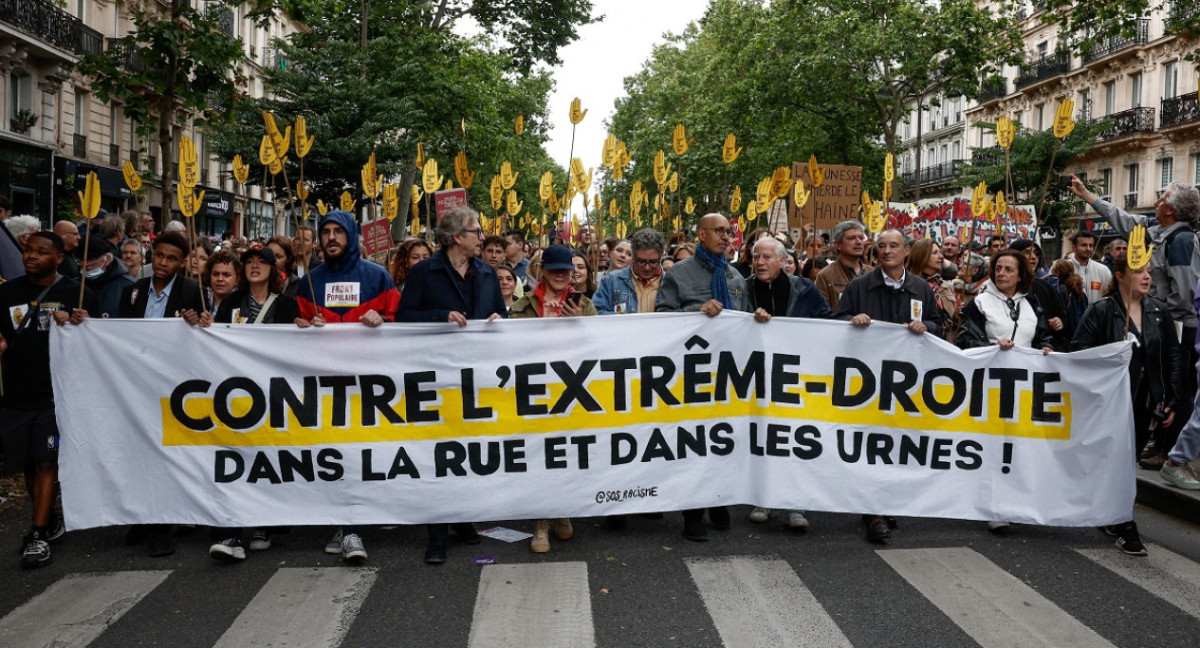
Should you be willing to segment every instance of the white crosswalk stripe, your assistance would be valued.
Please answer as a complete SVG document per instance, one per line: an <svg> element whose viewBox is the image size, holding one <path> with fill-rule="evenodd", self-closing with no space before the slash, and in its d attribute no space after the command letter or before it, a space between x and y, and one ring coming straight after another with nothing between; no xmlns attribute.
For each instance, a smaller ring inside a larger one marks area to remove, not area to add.
<svg viewBox="0 0 1200 648"><path fill-rule="evenodd" d="M25 648L84 648L166 579L171 571L125 571L108 573L69 575L57 581L41 593L0 620L0 645Z"/></svg>
<svg viewBox="0 0 1200 648"><path fill-rule="evenodd" d="M965 547L881 551L877 552L892 568L984 648L1109 648L1112 644L1018 579L973 550Z"/></svg>
<svg viewBox="0 0 1200 648"><path fill-rule="evenodd" d="M596 646L588 581L587 565L584 561L540 564L490 565L483 569L475 605L468 647L473 648L511 648L515 646L554 646L558 648L590 648Z"/></svg>
<svg viewBox="0 0 1200 648"><path fill-rule="evenodd" d="M280 568L251 601L213 648L335 648L339 646L376 578L375 569L338 567L334 568Z"/></svg>
<svg viewBox="0 0 1200 648"><path fill-rule="evenodd" d="M1200 619L1200 564L1162 547L1148 544L1149 556L1141 559L1132 559L1110 549L1075 549L1080 554L1182 610L1193 617Z"/></svg>
<svg viewBox="0 0 1200 648"><path fill-rule="evenodd" d="M852 645L837 625L787 562L777 559L764 559L752 557L727 557L715 559L693 559L686 564L723 642L727 648L762 648L784 646L803 648L848 648Z"/></svg>
<svg viewBox="0 0 1200 648"><path fill-rule="evenodd" d="M1106 639L1096 631L1113 633L1113 626L1076 601L1051 600L980 553L965 547L880 550L873 570L891 570L920 595L907 594L906 609L939 609L946 617L928 637L934 643L943 631L956 633L946 645L964 643L954 624L982 648L1110 648L1122 635ZM674 587L681 600L673 604L695 611L691 621L705 627L704 612L713 625L698 629L704 644L738 648L794 647L850 648L875 631L848 613L844 599L821 601L823 589L811 590L804 579L829 578L821 569L812 572L778 556L684 557L678 578L694 583L695 589ZM542 562L484 566L479 575L467 644L469 648L509 648L516 646L596 647L598 635L608 645L612 643L610 619L593 617L593 601L603 610L613 610L599 586L591 587L588 562ZM236 615L213 648L341 648L351 630L369 634L381 618L358 614L379 579L409 577L385 569L337 567L277 568L242 610L225 609L226 620ZM0 648L86 648L139 603L154 608L189 584L198 573L163 570L68 575L0 619ZM1068 549L1179 609L1180 613L1200 622L1200 563L1159 546L1150 547L1150 558L1130 558L1110 548ZM652 615L640 621L647 636L654 636L658 622L665 637L676 631L674 617ZM473 603L466 595L453 601L456 624ZM111 631L116 637L131 632L136 613ZM381 619L391 629L404 631L404 618ZM648 579L644 586L654 591L662 584ZM159 587L170 576L171 587Z"/></svg>

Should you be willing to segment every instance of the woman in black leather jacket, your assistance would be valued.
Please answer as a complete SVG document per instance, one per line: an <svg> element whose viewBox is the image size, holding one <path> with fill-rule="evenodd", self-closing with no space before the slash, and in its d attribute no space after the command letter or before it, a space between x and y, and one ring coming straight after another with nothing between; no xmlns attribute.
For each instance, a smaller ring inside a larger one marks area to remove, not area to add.
<svg viewBox="0 0 1200 648"><path fill-rule="evenodd" d="M1114 266L1114 279L1105 298L1089 307L1082 318L1071 342L1071 351L1090 348L1127 339L1125 326L1136 341L1129 367L1134 412L1136 448L1142 447L1154 426L1156 435L1171 426L1178 410L1187 408L1191 402L1183 391L1185 383L1183 359L1172 318L1164 303L1148 295L1151 285L1149 266L1136 270L1128 270L1125 259L1118 259ZM1117 546L1130 555L1147 555L1133 521L1127 523L1104 528L1109 534L1118 536ZM1128 321L1125 304L1129 305Z"/></svg>

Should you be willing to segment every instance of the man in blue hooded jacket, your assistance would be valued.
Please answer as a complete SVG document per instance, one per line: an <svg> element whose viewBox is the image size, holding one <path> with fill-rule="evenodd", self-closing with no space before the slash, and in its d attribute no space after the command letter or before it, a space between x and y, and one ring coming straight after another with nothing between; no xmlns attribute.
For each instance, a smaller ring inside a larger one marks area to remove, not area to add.
<svg viewBox="0 0 1200 648"><path fill-rule="evenodd" d="M353 215L345 211L332 210L320 219L318 227L319 243L324 253L325 263L311 270L308 280L301 281L297 296L301 317L295 322L299 327L322 326L328 323L360 322L370 327L377 327L385 321L394 321L400 295L387 271L382 267L361 257L356 223ZM343 559L354 564L363 564L367 558L367 553L356 526L343 526L325 546L326 553L342 555Z"/></svg>

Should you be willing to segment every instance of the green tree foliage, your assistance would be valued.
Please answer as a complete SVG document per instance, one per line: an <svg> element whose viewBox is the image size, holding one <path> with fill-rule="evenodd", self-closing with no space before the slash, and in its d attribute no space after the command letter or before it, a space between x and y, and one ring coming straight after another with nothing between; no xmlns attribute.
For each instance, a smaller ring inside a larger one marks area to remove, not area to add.
<svg viewBox="0 0 1200 648"><path fill-rule="evenodd" d="M1038 215L1039 231L1058 234L1067 220L1074 212L1074 198L1059 181L1059 176L1067 173L1073 162L1089 152L1099 136L1112 127L1111 120L1079 121L1074 130L1057 145L1052 129L1036 130L1016 125L1016 132L1009 152L1013 187L1013 194L1007 197L1009 204L1024 204L1041 205L1045 195L1045 207ZM972 148L971 160L960 169L956 179L963 186L974 186L981 182L987 183L990 192L1004 190L1006 167L1003 149L996 147ZM995 124L977 122L976 126L994 130ZM1048 172L1051 178L1048 190L1043 193Z"/></svg>
<svg viewBox="0 0 1200 648"><path fill-rule="evenodd" d="M360 170L373 150L385 179L401 182L402 209L408 205L418 143L422 143L426 157L438 160L439 172L458 186L453 161L459 151L464 151L475 177L469 193L472 204L490 214L489 184L505 159L520 173L515 189L528 210L537 204L537 180L543 171L554 171L562 189L566 174L546 156L541 146L547 136L546 100L553 81L544 69L517 74L523 63L512 58L490 33L467 39L449 29L453 16L445 15L432 23L438 5L448 12L460 4L396 1L370 4L366 44L362 43L362 16L360 3L324 2L296 8L313 27L277 44L279 57L263 71L263 81L270 98L239 101L230 121L211 133L216 154L227 159L237 154L254 163L264 128L260 110L275 112L281 128L302 114L317 142L305 160L305 179L312 187L311 203L320 198L332 205L343 190L360 195ZM517 135L513 126L518 115L524 115L524 134ZM290 181L297 181L295 155L288 164ZM556 46L536 54L555 61ZM590 3L578 1L567 3L581 11L590 9ZM557 6L559 2L533 2L538 6ZM261 166L251 179L262 182ZM501 31L510 38L516 26Z"/></svg>
<svg viewBox="0 0 1200 648"><path fill-rule="evenodd" d="M665 150L669 161L680 164L671 151L671 130L682 122L696 142L683 160L683 192L696 198L700 212L729 209L726 187L740 186L746 201L759 181L777 168L816 154L820 162L864 166L864 186L877 196L882 187L883 151L896 149L896 134L920 98L944 92L976 96L981 80L1019 52L1019 33L1010 29L1012 20L977 7L973 0L778 0L766 4L749 0L713 0L703 18L656 49L642 71L626 80L627 99L620 100L610 123L611 131L631 147L634 163L620 182L606 175L605 198L618 198L626 212L630 184L638 179L653 192L652 159L659 148ZM732 132L746 149L728 169L720 157L724 134Z"/></svg>
<svg viewBox="0 0 1200 648"><path fill-rule="evenodd" d="M200 124L227 109L230 98L237 95L244 79L230 72L241 57L241 43L218 28L219 10L227 8L216 3L205 4L203 9L192 8L193 3L177 0L164 7L151 3L129 5L135 29L117 40L117 46L110 45L103 53L85 56L77 66L81 73L91 78L93 92L103 101L120 101L126 116L135 123L141 136L154 136L160 167L150 172L163 172L164 179L173 177L169 169L175 144L175 129L185 125L189 116ZM164 219L169 216L173 196L169 181L164 180L161 206Z"/></svg>
<svg viewBox="0 0 1200 648"><path fill-rule="evenodd" d="M1186 0L1090 0L1083 2L1072 0L1044 0L1037 3L1042 23L1060 25L1065 32L1074 36L1066 43L1078 53L1084 53L1103 39L1117 37L1131 37L1137 33L1137 21L1157 11L1166 16L1166 33L1192 39L1200 35L1200 4ZM1195 63L1200 52L1194 39L1191 44L1193 48L1187 58ZM1024 8L1015 0L1007 0L1006 5L1012 12Z"/></svg>

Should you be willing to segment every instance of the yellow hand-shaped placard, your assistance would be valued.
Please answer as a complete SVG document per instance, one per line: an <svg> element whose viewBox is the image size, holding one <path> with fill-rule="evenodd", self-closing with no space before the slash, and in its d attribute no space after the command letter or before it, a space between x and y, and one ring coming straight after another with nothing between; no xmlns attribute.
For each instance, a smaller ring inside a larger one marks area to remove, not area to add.
<svg viewBox="0 0 1200 648"><path fill-rule="evenodd" d="M468 161L464 151L460 151L455 159L455 173L460 186L466 189L470 189L473 184L473 181L476 174L469 169Z"/></svg>
<svg viewBox="0 0 1200 648"><path fill-rule="evenodd" d="M1146 230L1144 226L1138 225L1133 230L1130 235L1126 256L1127 268L1131 270L1138 270L1144 267L1149 263L1154 249L1154 244L1147 249L1145 242L1146 236Z"/></svg>
<svg viewBox="0 0 1200 648"><path fill-rule="evenodd" d="M260 143L259 157L260 163L264 166L269 166L278 160L277 159L269 135L264 135Z"/></svg>
<svg viewBox="0 0 1200 648"><path fill-rule="evenodd" d="M981 182L974 188L971 206L972 216L976 218L985 216L986 212L987 194L987 183Z"/></svg>
<svg viewBox="0 0 1200 648"><path fill-rule="evenodd" d="M428 158L423 168L422 179L422 187L427 194L431 194L437 191L443 183L443 176L439 175L437 161L433 158Z"/></svg>
<svg viewBox="0 0 1200 648"><path fill-rule="evenodd" d="M417 151L415 159L415 164L418 170L423 170L426 162L426 156L423 147L423 143L419 142L417 146Z"/></svg>
<svg viewBox="0 0 1200 648"><path fill-rule="evenodd" d="M730 198L730 213L737 213L740 211L742 204L742 197L741 186L736 186L733 191Z"/></svg>
<svg viewBox="0 0 1200 648"><path fill-rule="evenodd" d="M295 150L298 157L303 158L309 153L316 137L307 135L306 124L306 119L302 116L296 117L294 134L295 140Z"/></svg>
<svg viewBox="0 0 1200 648"><path fill-rule="evenodd" d="M759 206L756 200L750 200L746 206L746 218L748 222L752 222L757 219L759 211Z"/></svg>
<svg viewBox="0 0 1200 648"><path fill-rule="evenodd" d="M671 193L675 193L679 191L679 177L677 172L671 172L667 185L668 189Z"/></svg>
<svg viewBox="0 0 1200 648"><path fill-rule="evenodd" d="M234 156L233 163L233 178L240 184L244 184L247 182L249 175L249 166L245 164L240 154Z"/></svg>
<svg viewBox="0 0 1200 648"><path fill-rule="evenodd" d="M996 123L996 135L998 144L1004 149L1009 149L1015 136L1015 126L1009 117L1005 116L1001 116Z"/></svg>
<svg viewBox="0 0 1200 648"><path fill-rule="evenodd" d="M785 166L776 168L772 175L771 188L772 198L784 198L791 192L794 182L791 176L791 168Z"/></svg>
<svg viewBox="0 0 1200 648"><path fill-rule="evenodd" d="M545 171L539 179L539 197L541 202L545 203L555 191L553 185L553 174L549 171ZM498 177L493 182L493 191L500 187Z"/></svg>
<svg viewBox="0 0 1200 648"><path fill-rule="evenodd" d="M723 144L722 152L722 156L724 163L729 164L735 161L742 151L742 147L738 147L736 141L736 136L730 132L726 137Z"/></svg>
<svg viewBox="0 0 1200 648"><path fill-rule="evenodd" d="M523 115L518 115L516 119L514 128L517 135L523 134L524 123L524 119Z"/></svg>
<svg viewBox="0 0 1200 648"><path fill-rule="evenodd" d="M383 186L383 214L386 219L390 221L394 220L398 215L399 202L397 185L390 183Z"/></svg>
<svg viewBox="0 0 1200 648"><path fill-rule="evenodd" d="M756 189L755 203L765 208L768 202L772 200L774 194L772 186L772 177L769 176L762 179Z"/></svg>
<svg viewBox="0 0 1200 648"><path fill-rule="evenodd" d="M686 200L684 208L685 213L689 215L695 214L696 205L692 197L688 196Z"/></svg>
<svg viewBox="0 0 1200 648"><path fill-rule="evenodd" d="M894 157L892 153L888 153L885 158L884 167L884 177L885 181L890 182L894 180L895 171L894 162Z"/></svg>
<svg viewBox="0 0 1200 648"><path fill-rule="evenodd" d="M502 164L500 174L501 184L504 190L511 190L516 180L519 176L519 172L513 172L511 163L506 160Z"/></svg>
<svg viewBox="0 0 1200 648"><path fill-rule="evenodd" d="M818 188L824 183L824 174L818 164L815 154L812 154L808 163L808 168L810 179L810 183L813 188Z"/></svg>
<svg viewBox="0 0 1200 648"><path fill-rule="evenodd" d="M677 124L673 132L673 149L676 154L682 156L687 152L692 140L689 140L686 135L686 130L683 124Z"/></svg>
<svg viewBox="0 0 1200 648"><path fill-rule="evenodd" d="M661 188L668 182L667 169L665 162L665 152L661 149L656 152L653 164L652 171L655 182Z"/></svg>
<svg viewBox="0 0 1200 648"><path fill-rule="evenodd" d="M617 154L616 156L617 141L614 134L609 133L605 140L602 151L602 167L611 168L616 164Z"/></svg>
<svg viewBox="0 0 1200 648"><path fill-rule="evenodd" d="M340 197L340 206L342 211L353 212L356 202L348 191L344 191Z"/></svg>
<svg viewBox="0 0 1200 648"><path fill-rule="evenodd" d="M798 180L794 185L793 194L793 199L796 209L803 209L811 196L811 192L807 188L803 182Z"/></svg>
<svg viewBox="0 0 1200 648"><path fill-rule="evenodd" d="M122 167L122 171L124 179L127 185L132 192L137 192L142 188L143 184L140 176L133 165L130 161L125 161ZM240 161L240 156L237 157Z"/></svg>
<svg viewBox="0 0 1200 648"><path fill-rule="evenodd" d="M178 166L180 179L179 184L184 187L189 189L194 187L198 184L199 178L198 155L193 141L188 135L182 135L178 146L179 150L179 155Z"/></svg>
<svg viewBox="0 0 1200 648"><path fill-rule="evenodd" d="M572 124L575 125L579 124L584 118L588 111L585 109L581 109L581 100L576 96L571 103L569 117Z"/></svg>
<svg viewBox="0 0 1200 648"><path fill-rule="evenodd" d="M326 215L328 212L328 208L322 199L318 199L317 204L318 213L322 216Z"/></svg>
<svg viewBox="0 0 1200 648"><path fill-rule="evenodd" d="M515 191L511 191L507 193L506 208L507 213L511 216L516 216L520 213L523 206L523 203L517 199L517 195Z"/></svg>
<svg viewBox="0 0 1200 648"><path fill-rule="evenodd" d="M89 172L86 178L84 191L78 193L80 201L81 214L89 220L95 218L98 214L101 202L101 192L99 180L95 172Z"/></svg>
<svg viewBox="0 0 1200 648"><path fill-rule="evenodd" d="M997 191L994 202L994 214L999 217L1002 218L1006 217L1008 205L1005 197L1003 191Z"/></svg>
<svg viewBox="0 0 1200 648"><path fill-rule="evenodd" d="M1063 100L1058 107L1055 118L1053 129L1054 136L1060 139L1065 137L1071 133L1075 125L1073 118L1074 104L1073 100L1068 98Z"/></svg>

